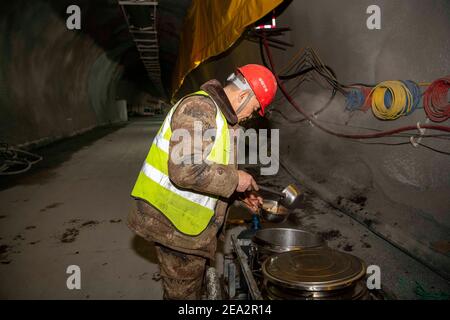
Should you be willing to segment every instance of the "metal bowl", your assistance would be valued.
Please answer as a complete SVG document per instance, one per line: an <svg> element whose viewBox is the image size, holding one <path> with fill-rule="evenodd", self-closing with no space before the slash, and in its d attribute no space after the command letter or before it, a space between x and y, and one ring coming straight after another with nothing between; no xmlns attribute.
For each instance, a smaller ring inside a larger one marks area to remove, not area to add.
<svg viewBox="0 0 450 320"><path fill-rule="evenodd" d="M325 247L327 243L318 235L304 230L289 228L268 228L264 229L261 229L257 231L252 240L257 246L259 251L262 251L267 254L273 254L296 250L298 250Z"/></svg>
<svg viewBox="0 0 450 320"><path fill-rule="evenodd" d="M281 205L280 205L278 201L274 200L271 200L265 199L264 198L262 207L260 211L260 215L265 221L278 223L286 220L290 212L288 209Z"/></svg>

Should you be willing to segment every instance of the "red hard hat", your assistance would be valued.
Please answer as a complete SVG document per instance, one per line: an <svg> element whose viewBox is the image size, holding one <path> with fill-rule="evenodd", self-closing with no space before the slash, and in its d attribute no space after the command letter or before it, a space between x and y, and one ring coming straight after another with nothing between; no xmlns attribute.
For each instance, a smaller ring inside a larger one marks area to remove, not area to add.
<svg viewBox="0 0 450 320"><path fill-rule="evenodd" d="M271 103L276 93L277 89L277 84L276 79L272 72L267 68L261 65L255 64L248 64L237 69L244 77L247 81L252 89L259 103L261 108L259 112L261 116L264 116L264 111L267 106Z"/></svg>

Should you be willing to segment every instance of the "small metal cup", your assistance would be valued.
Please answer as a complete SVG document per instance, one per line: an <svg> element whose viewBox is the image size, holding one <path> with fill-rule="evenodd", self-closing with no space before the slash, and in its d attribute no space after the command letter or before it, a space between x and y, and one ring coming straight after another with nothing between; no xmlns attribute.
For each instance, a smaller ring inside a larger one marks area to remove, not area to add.
<svg viewBox="0 0 450 320"><path fill-rule="evenodd" d="M282 192L285 196L280 199L280 204L288 208L293 208L303 195L300 191L295 185L291 184L284 188Z"/></svg>

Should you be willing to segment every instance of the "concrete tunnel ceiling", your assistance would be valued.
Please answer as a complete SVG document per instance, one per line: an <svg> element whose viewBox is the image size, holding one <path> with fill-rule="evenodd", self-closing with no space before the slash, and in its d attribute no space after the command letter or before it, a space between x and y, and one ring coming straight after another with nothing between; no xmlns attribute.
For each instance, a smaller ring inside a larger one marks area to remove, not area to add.
<svg viewBox="0 0 450 320"><path fill-rule="evenodd" d="M134 48L131 35L126 30L127 25L120 12L117 11L117 1L110 0L103 3L98 1L94 2L94 6L87 13L93 35L97 32L103 32L101 26L108 26L107 30L116 30L117 33L106 34L102 34L103 41L109 42L112 45L130 45L130 49L125 52L122 61L125 66L124 77L140 84L143 89L148 83L144 71L137 52ZM174 65L178 55L179 39L183 26L184 19L186 15L192 0L159 0L157 8L157 25L159 52L159 60L161 68L161 78L165 90L169 88L173 71ZM127 12L130 16L131 22L137 27L144 27L149 25L148 10L142 6L127 6ZM166 97L167 92L158 92L149 88L150 92L156 96ZM108 3L109 7L104 5ZM110 25L113 29L109 29Z"/></svg>
<svg viewBox="0 0 450 320"><path fill-rule="evenodd" d="M134 43L130 34L127 30L127 26L120 10L118 10L118 3L114 0L104 0L89 3L89 8L86 13L83 9L83 14L87 15L87 22L88 33L92 35L95 39L99 39L101 43L108 44L105 48L110 49L116 46L129 46L130 48L124 52L120 62L124 65L124 78L132 81L139 85L142 89L147 88L152 95L164 98L167 92L160 92L155 90L145 75L145 72ZM183 25L184 18L191 3L191 0L162 0L158 1L156 26L158 34L158 42L162 81L165 89L169 83L171 75L178 52L178 48L179 38ZM149 9L144 6L126 6L126 13L129 14L130 22L135 26L139 28L145 27L149 25ZM61 4L61 8L64 8L64 4ZM107 29L110 33L105 33ZM83 6L82 2L79 6Z"/></svg>
<svg viewBox="0 0 450 320"><path fill-rule="evenodd" d="M94 41L106 51L108 55L119 63L123 69L123 79L130 81L142 90L147 91L153 95L164 97L164 92L157 91L149 80L146 74L132 38L128 30L126 22L116 0L102 0L98 1L62 1L52 5L58 13L62 13L64 20L68 15L63 11L70 4L76 4L80 6L83 17L82 22L81 32L92 38ZM145 16L146 12L132 10L135 8L130 8L130 13L136 25L146 25L148 20ZM114 54L115 50L119 53ZM47 2L53 3L51 0Z"/></svg>
<svg viewBox="0 0 450 320"><path fill-rule="evenodd" d="M124 68L123 77L134 82L156 96L164 97L165 93L156 92L148 82L132 38L127 29L127 25L116 0L108 0L86 1L81 0L71 1L67 0L59 1L41 0L32 5L28 5L28 10L37 24L41 27L45 25L44 18L49 17L44 13L52 12L64 21L68 16L65 11L68 6L74 4L80 6L82 13L82 26L80 32L89 37L98 45L111 54L111 58L118 61ZM164 83L169 78L173 67L173 62L177 55L179 36L183 21L191 0L163 0L158 2L157 28L161 55L161 65ZM140 27L148 25L148 13L143 6L132 6L127 8L134 26ZM13 7L9 5L2 9L2 13L6 16L10 15L11 20L24 13L22 9L27 1L21 0ZM39 23L39 17L32 15L31 11L33 6L40 7L44 15ZM121 48L118 54L112 53Z"/></svg>
<svg viewBox="0 0 450 320"><path fill-rule="evenodd" d="M130 48L124 52L120 62L124 65L124 79L129 80L137 84L143 89L147 89L151 94L165 98L167 92L161 92L154 90L153 86L148 81L137 51L134 46L131 35L126 30L127 26L123 17L118 9L117 1L113 0L101 0L88 3L79 2L81 7L88 6L88 10L83 10L83 13L86 17L86 32L99 42L105 49L110 50L119 46L129 46ZM184 19L192 0L159 0L157 8L157 28L160 57L161 75L161 79L165 89L169 86L173 69L178 53L179 38L183 25ZM128 6L127 11L134 26L139 27L145 27L149 25L149 9L144 6ZM63 1L60 5L60 8L64 8L69 4L76 4L78 1L67 1L66 5Z"/></svg>

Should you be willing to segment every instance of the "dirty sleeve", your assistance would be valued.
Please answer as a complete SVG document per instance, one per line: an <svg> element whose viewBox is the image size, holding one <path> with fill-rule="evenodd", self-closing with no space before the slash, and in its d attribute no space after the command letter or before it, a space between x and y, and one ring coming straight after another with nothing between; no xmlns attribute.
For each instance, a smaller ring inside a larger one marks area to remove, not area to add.
<svg viewBox="0 0 450 320"><path fill-rule="evenodd" d="M187 97L177 108L173 114L171 123L172 135L169 147L169 161L168 165L169 177L175 185L179 187L194 190L198 192L229 198L236 189L238 182L238 175L237 168L233 165L223 165L204 161L204 156L212 146L214 139L213 135L209 134L202 138L206 130L210 129L208 133L215 132L216 128L216 107L209 98L201 96ZM200 135L201 143L194 143L195 138L194 134ZM194 132L196 127L197 133Z"/></svg>

